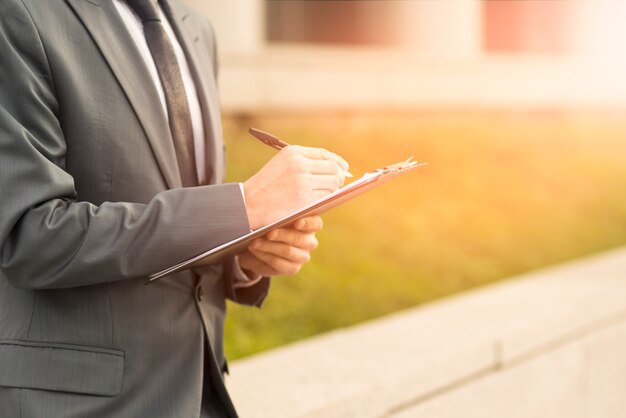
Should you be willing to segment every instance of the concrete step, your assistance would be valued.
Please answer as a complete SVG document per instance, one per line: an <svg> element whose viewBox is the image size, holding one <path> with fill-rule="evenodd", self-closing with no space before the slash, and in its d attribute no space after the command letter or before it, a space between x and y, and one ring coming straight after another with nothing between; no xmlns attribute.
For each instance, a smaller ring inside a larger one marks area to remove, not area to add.
<svg viewBox="0 0 626 418"><path fill-rule="evenodd" d="M352 327L341 329L234 362L227 384L242 417L396 417L419 416L416 408L467 386L475 385L487 377L530 362L538 357L552 355L560 348L626 324L626 247L525 275ZM523 389L525 384L556 386L552 380L559 376L541 376L540 370L524 380L508 382L515 389ZM621 372L622 376L613 376L609 369L608 384L626 385L626 361L622 370L616 367L615 373ZM468 416L453 408L449 416ZM616 403L626 409L626 395ZM619 346L626 350L625 332ZM602 354L602 346L594 352Z"/></svg>

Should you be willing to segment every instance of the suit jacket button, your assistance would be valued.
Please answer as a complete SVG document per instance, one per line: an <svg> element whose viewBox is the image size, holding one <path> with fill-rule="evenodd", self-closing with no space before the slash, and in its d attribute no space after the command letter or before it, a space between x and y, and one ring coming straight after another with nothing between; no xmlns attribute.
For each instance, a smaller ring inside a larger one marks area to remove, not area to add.
<svg viewBox="0 0 626 418"><path fill-rule="evenodd" d="M204 293L203 288L202 286L198 286L196 290L196 296L198 301L202 301Z"/></svg>

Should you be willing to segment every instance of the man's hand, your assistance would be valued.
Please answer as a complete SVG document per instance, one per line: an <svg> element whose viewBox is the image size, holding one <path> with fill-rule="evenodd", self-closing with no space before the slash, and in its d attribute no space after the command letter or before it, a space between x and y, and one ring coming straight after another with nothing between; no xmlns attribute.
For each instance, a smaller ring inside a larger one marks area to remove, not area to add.
<svg viewBox="0 0 626 418"><path fill-rule="evenodd" d="M255 275L265 276L280 275L290 275L298 273L303 265L310 260L310 252L319 246L315 233L324 226L321 217L315 216L300 219L290 228L275 229L262 238L255 239L249 246L247 251L239 254L239 263L242 268L249 271Z"/></svg>
<svg viewBox="0 0 626 418"><path fill-rule="evenodd" d="M345 173L348 169L348 163L337 155L323 149L297 146L288 146L283 149L253 176L243 184L247 211L250 227L255 230L293 212L338 189L343 183L345 179Z"/></svg>

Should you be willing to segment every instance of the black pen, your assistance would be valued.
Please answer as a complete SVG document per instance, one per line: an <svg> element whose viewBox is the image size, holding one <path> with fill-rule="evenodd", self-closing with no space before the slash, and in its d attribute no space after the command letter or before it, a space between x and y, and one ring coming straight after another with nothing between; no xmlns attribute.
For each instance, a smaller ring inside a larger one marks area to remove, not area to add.
<svg viewBox="0 0 626 418"><path fill-rule="evenodd" d="M256 138L265 144L275 149L280 150L285 147L289 145L289 144L285 142L273 135L261 130L251 127L249 129L249 133ZM344 173L346 177L354 177L351 173L346 170Z"/></svg>
<svg viewBox="0 0 626 418"><path fill-rule="evenodd" d="M278 150L280 150L285 147L289 145L285 142L274 136L264 131L251 127L249 129L249 133L262 142L267 145Z"/></svg>

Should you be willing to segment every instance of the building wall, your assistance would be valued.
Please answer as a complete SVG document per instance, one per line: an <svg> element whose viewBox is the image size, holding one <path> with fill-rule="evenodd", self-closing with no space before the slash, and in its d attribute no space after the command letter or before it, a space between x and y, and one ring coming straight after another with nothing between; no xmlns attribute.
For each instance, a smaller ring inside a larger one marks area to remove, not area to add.
<svg viewBox="0 0 626 418"><path fill-rule="evenodd" d="M621 75L626 73L626 50L619 40L625 36L621 23L626 18L626 3L613 0L593 3L589 0L557 2L496 2L488 6L481 0L394 2L402 7L399 20L391 23L380 21L380 30L393 30L400 42L390 46L319 43L269 43L266 38L266 8L263 0L185 0L212 21L218 37L221 61L220 85L223 107L228 112L252 112L311 111L343 109L400 110L437 107L501 108L506 107L626 107L626 83ZM530 4L523 9L502 12L496 6L501 3ZM519 26L543 25L540 30L520 34L514 31ZM294 13L294 21L304 18ZM503 36L511 42L498 42ZM491 41L484 36L491 32ZM484 20L491 15L491 23Z"/></svg>

